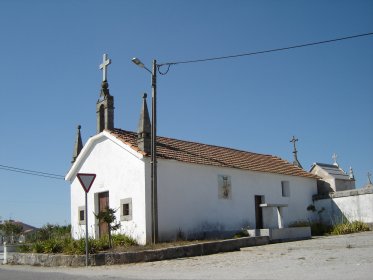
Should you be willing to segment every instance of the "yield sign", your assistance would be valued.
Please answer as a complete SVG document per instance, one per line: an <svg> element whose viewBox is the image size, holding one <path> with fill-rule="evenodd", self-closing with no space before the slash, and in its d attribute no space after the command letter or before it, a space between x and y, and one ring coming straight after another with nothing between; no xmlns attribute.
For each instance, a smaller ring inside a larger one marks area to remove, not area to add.
<svg viewBox="0 0 373 280"><path fill-rule="evenodd" d="M96 174L80 173L78 173L77 176L85 192L88 193L96 177Z"/></svg>

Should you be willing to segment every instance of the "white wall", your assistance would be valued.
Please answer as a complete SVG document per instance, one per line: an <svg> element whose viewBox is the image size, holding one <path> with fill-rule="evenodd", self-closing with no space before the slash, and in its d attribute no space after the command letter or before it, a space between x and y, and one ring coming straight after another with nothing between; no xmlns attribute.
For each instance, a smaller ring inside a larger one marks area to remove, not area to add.
<svg viewBox="0 0 373 280"><path fill-rule="evenodd" d="M333 194L331 198L321 199L315 200L314 204L317 210L325 209L321 214L322 221L328 224L337 224L346 221L346 220L350 222L357 221L361 221L367 223L373 223L373 190L369 190L359 189L361 190L346 191L339 193Z"/></svg>
<svg viewBox="0 0 373 280"><path fill-rule="evenodd" d="M158 224L160 240L170 240L175 239L179 229L188 237L205 232L235 232L246 226L255 229L255 195L265 196L265 203L272 204L288 204L282 210L284 227L295 221L306 220L310 214L306 209L308 205L312 203L312 195L317 193L316 179L247 171L230 168L223 168L183 163L178 161L158 159ZM98 237L98 227L93 212L97 212L97 193L109 191L109 198L110 208L119 209L116 217L120 220L120 199L132 198L132 221L123 221L121 231L134 237L141 244L145 244L151 237L150 192L150 166L149 159L144 159L131 149L110 138L97 136L92 145L87 145L78 159L82 166L77 166L77 172L84 173L96 173L97 177L88 195L89 203L88 216L90 237ZM79 225L78 216L78 206L84 206L84 192L77 178L74 177L71 187L71 215L72 231L74 238L80 238L85 236L85 225ZM219 199L218 175L230 176L231 190L229 199ZM278 228L278 221L276 208L263 208L263 214L264 226L270 228ZM289 181L290 197L282 197L281 181Z"/></svg>
<svg viewBox="0 0 373 280"><path fill-rule="evenodd" d="M98 228L96 219L93 212L98 212L97 197L98 193L109 191L109 206L117 210L117 220L120 221L120 199L128 198L132 198L132 221L122 221L120 232L128 234L136 238L139 243L145 244L146 240L146 229L145 187L145 178L150 177L145 173L148 173L145 162L137 157L139 156L131 150L127 149L108 138L104 137L95 141L90 150L82 161L82 165L77 172L82 173L93 173L98 174L88 195L88 209L89 235L92 237L98 237ZM71 215L72 233L74 238L81 238L85 236L85 225L79 225L78 216L78 206L85 206L85 194L76 176L71 185Z"/></svg>
<svg viewBox="0 0 373 280"><path fill-rule="evenodd" d="M255 195L265 195L265 203L289 204L282 211L284 225L301 220L306 220L310 214L306 209L308 205L312 203L312 195L317 193L316 179L246 171L229 168L222 168L190 164L173 161L158 160L158 203L159 235L160 239L174 239L180 229L187 237L196 232L223 231L236 231L245 226L255 227ZM218 175L226 175L231 177L231 199L218 199ZM273 210L264 210L264 224L268 227L277 227L277 211ZM290 197L282 197L281 181L289 181L290 189Z"/></svg>

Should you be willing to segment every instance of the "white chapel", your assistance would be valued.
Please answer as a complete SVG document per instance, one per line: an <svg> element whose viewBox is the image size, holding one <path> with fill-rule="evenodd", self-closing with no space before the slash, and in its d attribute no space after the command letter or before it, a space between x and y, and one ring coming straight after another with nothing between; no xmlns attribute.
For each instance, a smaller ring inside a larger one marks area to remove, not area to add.
<svg viewBox="0 0 373 280"><path fill-rule="evenodd" d="M253 229L270 228L281 228L295 222L307 220L311 214L306 207L312 203L312 196L317 194L317 176L305 171L299 166L274 156L176 139L157 136L156 142L157 148L157 240L162 241L174 240L182 233L185 238L201 238L211 236L230 236L245 226ZM83 147L80 132L80 125L78 128L73 157L72 165L65 178L71 182L71 216L72 234L75 239L85 237L85 219L88 218L88 234L95 239L107 234L107 225L98 223L94 214L108 207L116 209L117 220L121 223L120 233L126 234L136 239L139 244L149 243L152 239L152 225L153 217L151 199L151 178L150 141L151 127L145 94L142 103L139 125L136 132L115 128L114 123L114 97L110 94L106 73L106 63L99 99L96 104L97 120L97 134L88 139ZM77 173L95 173L96 178L88 194L88 210L85 214L85 193L77 177Z"/></svg>

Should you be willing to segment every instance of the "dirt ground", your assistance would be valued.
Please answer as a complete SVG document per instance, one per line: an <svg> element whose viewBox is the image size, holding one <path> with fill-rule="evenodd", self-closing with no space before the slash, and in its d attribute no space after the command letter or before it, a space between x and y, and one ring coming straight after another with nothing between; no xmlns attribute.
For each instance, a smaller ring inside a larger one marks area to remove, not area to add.
<svg viewBox="0 0 373 280"><path fill-rule="evenodd" d="M214 255L138 264L82 268L52 268L0 265L0 269L28 271L51 273L63 273L67 276L88 277L92 279L334 279L373 279L373 232L364 232L362 233L339 236L319 237L308 240L294 242L273 244L264 246L244 248L237 252L218 254Z"/></svg>

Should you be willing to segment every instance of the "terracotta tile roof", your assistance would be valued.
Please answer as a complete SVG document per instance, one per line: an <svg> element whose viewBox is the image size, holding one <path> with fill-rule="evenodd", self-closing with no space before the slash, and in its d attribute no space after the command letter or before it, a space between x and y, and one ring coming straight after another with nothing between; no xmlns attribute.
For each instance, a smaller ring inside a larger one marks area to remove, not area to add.
<svg viewBox="0 0 373 280"><path fill-rule="evenodd" d="M157 157L164 159L170 159L188 163L200 164L213 166L234 168L246 170L271 173L312 178L316 179L318 177L276 156L259 154L255 153L228 148L169 138L157 136ZM107 130L109 133L138 152L146 156L149 156L137 147L137 133L114 128L113 130Z"/></svg>

